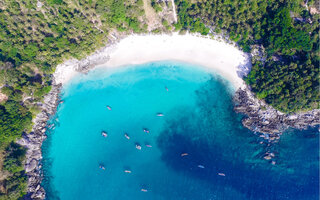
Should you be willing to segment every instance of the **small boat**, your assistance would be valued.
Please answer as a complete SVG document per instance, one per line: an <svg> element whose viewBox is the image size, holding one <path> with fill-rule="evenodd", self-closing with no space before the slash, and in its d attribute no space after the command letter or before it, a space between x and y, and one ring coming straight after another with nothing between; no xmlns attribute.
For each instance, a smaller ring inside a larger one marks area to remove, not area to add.
<svg viewBox="0 0 320 200"><path fill-rule="evenodd" d="M182 152L181 157L186 156L189 154L187 153L183 153Z"/></svg>
<svg viewBox="0 0 320 200"><path fill-rule="evenodd" d="M101 134L103 137L107 137L108 136L107 133L108 132L102 131Z"/></svg>
<svg viewBox="0 0 320 200"><path fill-rule="evenodd" d="M146 128L145 128L142 130L146 133L150 133L150 131Z"/></svg>
<svg viewBox="0 0 320 200"><path fill-rule="evenodd" d="M169 91L166 85L165 87L166 91L168 92Z"/></svg>
<svg viewBox="0 0 320 200"><path fill-rule="evenodd" d="M141 150L141 146L138 144L136 144L136 148L139 150Z"/></svg>
<svg viewBox="0 0 320 200"><path fill-rule="evenodd" d="M265 161L266 160L268 160L272 159L272 157L268 155L264 156Z"/></svg>
<svg viewBox="0 0 320 200"><path fill-rule="evenodd" d="M161 117L165 115L162 113L156 113L158 114L155 116Z"/></svg>
<svg viewBox="0 0 320 200"><path fill-rule="evenodd" d="M61 104L65 102L62 100L58 103Z"/></svg>
<svg viewBox="0 0 320 200"><path fill-rule="evenodd" d="M218 173L219 176L227 176L223 173Z"/></svg>
<svg viewBox="0 0 320 200"><path fill-rule="evenodd" d="M105 170L105 167L102 165L100 165L99 168L103 170Z"/></svg>
<svg viewBox="0 0 320 200"><path fill-rule="evenodd" d="M198 167L203 169L206 168L202 165L198 165Z"/></svg>
<svg viewBox="0 0 320 200"><path fill-rule="evenodd" d="M125 173L131 173L131 171L129 170L124 170Z"/></svg>
<svg viewBox="0 0 320 200"><path fill-rule="evenodd" d="M147 189L143 189L142 187L141 191L144 192L148 192L148 190Z"/></svg>
<svg viewBox="0 0 320 200"><path fill-rule="evenodd" d="M107 107L108 110L112 110L112 109L108 104Z"/></svg>
<svg viewBox="0 0 320 200"><path fill-rule="evenodd" d="M124 135L129 141L130 138L128 134L126 132Z"/></svg>
<svg viewBox="0 0 320 200"><path fill-rule="evenodd" d="M145 146L151 148L152 146L148 144Z"/></svg>

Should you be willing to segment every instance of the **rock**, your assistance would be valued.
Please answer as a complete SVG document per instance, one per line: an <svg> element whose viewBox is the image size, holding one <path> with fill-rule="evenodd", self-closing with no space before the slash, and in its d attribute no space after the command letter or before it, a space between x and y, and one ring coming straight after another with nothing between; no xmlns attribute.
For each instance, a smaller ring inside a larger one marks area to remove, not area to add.
<svg viewBox="0 0 320 200"><path fill-rule="evenodd" d="M35 199L44 199L45 198L45 194L44 190L39 190L30 196L32 197L30 198Z"/></svg>
<svg viewBox="0 0 320 200"><path fill-rule="evenodd" d="M292 115L288 117L288 120L293 120L297 119L297 116L293 115Z"/></svg>
<svg viewBox="0 0 320 200"><path fill-rule="evenodd" d="M34 151L36 152L32 152L34 153L30 156L33 158L37 160L41 160L42 158L42 153L38 151Z"/></svg>
<svg viewBox="0 0 320 200"><path fill-rule="evenodd" d="M31 162L26 165L25 169L26 173L27 173L34 170L35 169L37 165L37 162L34 158Z"/></svg>
<svg viewBox="0 0 320 200"><path fill-rule="evenodd" d="M37 186L35 190L38 191L40 188L40 184L38 185Z"/></svg>
<svg viewBox="0 0 320 200"><path fill-rule="evenodd" d="M20 146L25 146L29 145L30 141L29 142L28 138L23 138L19 139L16 143L22 145Z"/></svg>
<svg viewBox="0 0 320 200"><path fill-rule="evenodd" d="M37 3L37 7L40 8L43 6L43 3L39 1Z"/></svg>

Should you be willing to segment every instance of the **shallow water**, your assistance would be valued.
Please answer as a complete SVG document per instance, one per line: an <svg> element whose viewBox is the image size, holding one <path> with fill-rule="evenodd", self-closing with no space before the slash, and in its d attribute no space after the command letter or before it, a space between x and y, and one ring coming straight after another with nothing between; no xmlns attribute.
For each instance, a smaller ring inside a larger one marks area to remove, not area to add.
<svg viewBox="0 0 320 200"><path fill-rule="evenodd" d="M262 139L241 126L241 115L234 113L232 103L233 87L225 80L217 75L211 75L200 67L174 62L158 62L137 66L131 66L106 71L99 69L73 79L71 83L64 88L62 96L64 103L59 106L57 114L52 120L56 127L48 132L49 137L43 145L45 178L43 184L47 192L47 199L209 199L318 199L319 171L319 135L316 129L301 131L288 130L276 145L258 144ZM276 165L263 159L266 151L274 152ZM105 139L101 134L103 130L109 134ZM141 151L135 148L136 143L142 146ZM163 117L155 116L159 112L164 113ZM144 133L143 128L149 129L151 133ZM130 140L125 138L124 133L128 133ZM105 170L100 169L99 165L105 166ZM113 110L106 109L108 104ZM151 148L144 146L148 144L153 146ZM146 188L149 192L140 192ZM132 173L123 172L130 169ZM217 175L222 172L225 176ZM180 155L187 152L186 156Z"/></svg>

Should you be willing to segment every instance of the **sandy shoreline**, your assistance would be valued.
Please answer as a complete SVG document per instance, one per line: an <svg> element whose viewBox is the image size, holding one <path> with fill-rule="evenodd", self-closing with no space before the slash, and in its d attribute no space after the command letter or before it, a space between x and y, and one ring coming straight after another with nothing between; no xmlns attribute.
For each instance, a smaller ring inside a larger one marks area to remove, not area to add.
<svg viewBox="0 0 320 200"><path fill-rule="evenodd" d="M186 62L191 64L200 65L221 75L231 82L236 89L245 86L241 76L249 72L251 65L249 56L241 51L236 47L229 44L205 37L190 34L180 35L176 32L171 35L131 35L110 46L104 48L89 56L85 62L98 63L94 66L108 68L134 64L141 64L149 62L169 60ZM65 84L73 77L79 73L77 69L80 61L74 60L68 60L65 63L58 65L54 76L57 83Z"/></svg>

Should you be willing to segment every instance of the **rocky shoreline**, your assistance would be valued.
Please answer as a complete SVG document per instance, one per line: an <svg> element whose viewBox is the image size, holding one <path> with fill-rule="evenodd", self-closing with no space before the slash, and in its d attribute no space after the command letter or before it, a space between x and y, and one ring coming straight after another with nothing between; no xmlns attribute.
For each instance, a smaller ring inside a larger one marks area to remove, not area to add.
<svg viewBox="0 0 320 200"><path fill-rule="evenodd" d="M74 59L70 59L57 66L55 71L53 75L56 79L56 83L61 83L66 82L71 79L74 74L72 72L87 73L96 66L106 63L110 58L109 54L113 49L114 45L119 41L127 35L123 34L113 33L115 34L110 34L109 40L105 46L97 50L92 54L80 60ZM72 71L71 74L68 71ZM68 74L70 75L65 75Z"/></svg>
<svg viewBox="0 0 320 200"><path fill-rule="evenodd" d="M45 199L45 189L40 185L43 178L42 171L42 162L41 164L42 157L42 153L41 149L43 141L47 138L46 133L47 127L47 123L51 116L55 114L58 105L60 101L60 94L62 86L61 84L57 84L53 83L52 86L52 90L44 97L44 101L41 105L41 111L34 120L34 124L32 132L27 134L23 134L22 138L17 141L17 143L27 148L25 166L25 171L27 175L28 179L27 184L27 195L25 195L23 199L31 199L40 200Z"/></svg>
<svg viewBox="0 0 320 200"><path fill-rule="evenodd" d="M279 111L270 106L263 101L255 98L253 94L247 86L246 88L237 90L234 97L234 110L239 113L243 113L247 116L243 118L242 123L245 127L255 132L263 133L262 137L265 137L270 142L275 141L279 139L282 132L289 127L302 130L311 127L313 127L320 124L320 109L315 109L311 111L291 114L286 114Z"/></svg>

